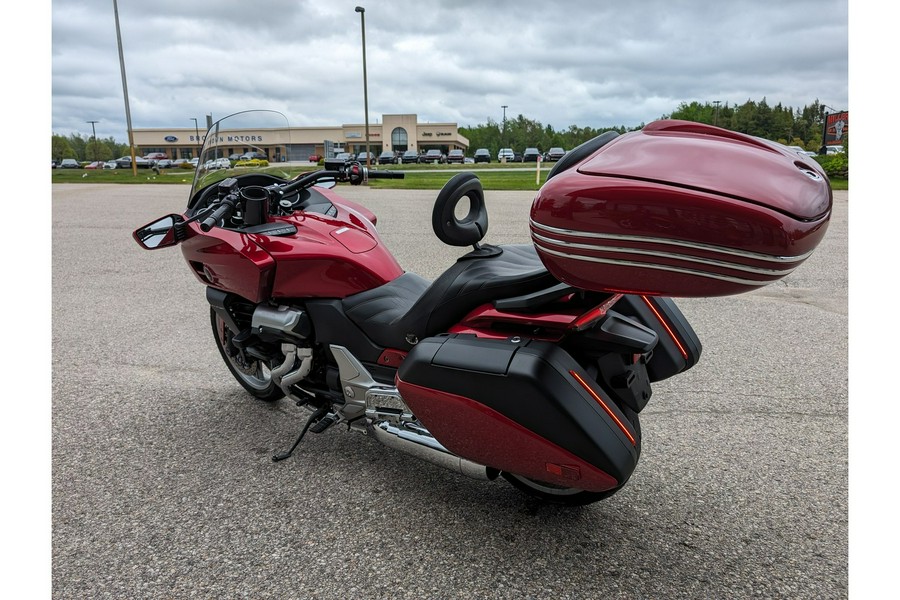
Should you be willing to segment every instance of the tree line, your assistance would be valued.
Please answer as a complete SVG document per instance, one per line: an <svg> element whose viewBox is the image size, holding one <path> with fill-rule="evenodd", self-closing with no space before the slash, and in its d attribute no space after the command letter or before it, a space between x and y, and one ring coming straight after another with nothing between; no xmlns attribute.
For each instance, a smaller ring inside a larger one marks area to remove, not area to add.
<svg viewBox="0 0 900 600"><path fill-rule="evenodd" d="M826 109L818 100L801 108L786 107L779 103L773 107L764 98L758 102L750 100L740 105L691 102L683 102L670 114L660 117L666 119L680 119L708 124L778 142L787 145L800 146L807 150L816 151L821 147ZM470 149L488 148L494 156L500 148L509 147L519 151L529 147L537 147L543 152L554 146L570 150L580 144L607 131L615 131L619 133L641 129L645 124L629 128L623 126L599 128L570 126L566 129L557 131L550 125L543 126L540 122L520 115L501 124L489 118L486 124L458 128L460 133L469 140Z"/></svg>
<svg viewBox="0 0 900 600"><path fill-rule="evenodd" d="M773 107L764 98L758 102L750 100L740 105L691 102L683 102L671 113L660 118L680 119L714 125L735 131L815 151L821 146L826 109L818 100L801 108L784 107L780 102ZM624 126L596 128L571 125L566 129L557 131L549 124L545 126L520 114L516 117L499 123L489 118L486 123L473 126L459 127L459 132L469 140L471 151L487 147L495 157L499 148L510 147L520 152L529 147L537 147L543 152L555 146L569 150L590 139L608 131L620 133L641 129L645 124L629 128ZM80 161L109 160L131 153L128 145L116 142L114 138L96 139L75 134L64 136L52 134L52 158L58 160L65 158L75 158Z"/></svg>
<svg viewBox="0 0 900 600"><path fill-rule="evenodd" d="M102 161L112 160L130 154L130 148L128 144L118 143L113 137L103 138L96 138L92 136L85 138L76 133L64 136L53 133L51 143L51 154L53 160L59 161L65 158L74 158L80 162L97 160Z"/></svg>

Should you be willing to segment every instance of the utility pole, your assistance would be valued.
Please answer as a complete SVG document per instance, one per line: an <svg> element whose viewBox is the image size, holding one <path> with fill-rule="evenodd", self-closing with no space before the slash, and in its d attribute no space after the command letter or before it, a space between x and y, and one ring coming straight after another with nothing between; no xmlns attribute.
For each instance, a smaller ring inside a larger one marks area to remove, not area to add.
<svg viewBox="0 0 900 600"><path fill-rule="evenodd" d="M195 141L198 147L197 153L197 157L199 157L201 148L199 133L198 118L189 118L194 121L195 125Z"/></svg>
<svg viewBox="0 0 900 600"><path fill-rule="evenodd" d="M719 104L722 102L719 100L713 101L716 107L715 109L714 124L716 126L717 126L717 122L719 109Z"/></svg>
<svg viewBox="0 0 900 600"><path fill-rule="evenodd" d="M501 146L505 146L506 121L506 110L508 107L508 105L500 105L503 110L502 128L501 141Z"/></svg>

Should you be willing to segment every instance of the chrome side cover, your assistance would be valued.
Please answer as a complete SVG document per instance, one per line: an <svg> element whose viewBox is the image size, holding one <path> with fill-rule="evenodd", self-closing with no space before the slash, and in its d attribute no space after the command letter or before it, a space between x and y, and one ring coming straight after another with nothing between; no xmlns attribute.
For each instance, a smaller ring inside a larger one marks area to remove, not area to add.
<svg viewBox="0 0 900 600"><path fill-rule="evenodd" d="M342 421L354 422L363 416L367 433L386 446L397 449L437 465L477 479L495 479L496 472L486 467L459 457L450 452L419 423L404 402L397 388L377 382L365 368L344 346L331 345L330 349L337 363L345 404L337 412Z"/></svg>

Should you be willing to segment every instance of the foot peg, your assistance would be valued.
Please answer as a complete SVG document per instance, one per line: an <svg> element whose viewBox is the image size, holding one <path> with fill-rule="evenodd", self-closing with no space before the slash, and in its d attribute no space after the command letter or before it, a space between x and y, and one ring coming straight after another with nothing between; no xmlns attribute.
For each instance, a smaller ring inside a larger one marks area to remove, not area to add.
<svg viewBox="0 0 900 600"><path fill-rule="evenodd" d="M328 414L319 420L310 427L310 432L318 434L323 432L337 422L336 416L332 414Z"/></svg>

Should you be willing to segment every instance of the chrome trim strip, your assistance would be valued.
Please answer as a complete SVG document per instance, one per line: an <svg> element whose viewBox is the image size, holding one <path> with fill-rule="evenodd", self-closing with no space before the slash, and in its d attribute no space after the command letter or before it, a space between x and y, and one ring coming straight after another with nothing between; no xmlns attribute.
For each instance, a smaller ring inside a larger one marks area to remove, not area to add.
<svg viewBox="0 0 900 600"><path fill-rule="evenodd" d="M595 232L572 230L553 227L538 223L530 218L530 224L533 228L560 235L589 238L639 242L643 243L672 245L727 254L765 261L784 262L791 262L802 261L812 255L812 250L803 254L794 256L778 256L739 250L715 245L646 236L635 236L616 234L607 234Z"/></svg>
<svg viewBox="0 0 900 600"><path fill-rule="evenodd" d="M590 257L579 255L574 255L552 250L535 243L538 249L551 255L576 260L636 268L641 268L668 271L723 281L756 287L768 284L775 280L767 281L763 280L743 279L714 273L651 263L647 263Z"/></svg>
<svg viewBox="0 0 900 600"><path fill-rule="evenodd" d="M637 248L616 246L601 246L568 242L548 238L532 232L532 239L536 244L538 240L542 242L570 248L601 252L635 254L645 255L657 258L665 258L678 260L751 273L781 277L791 273L796 267L786 270L779 270L748 266L740 263L734 263L682 254L678 254L666 252L659 252Z"/></svg>

